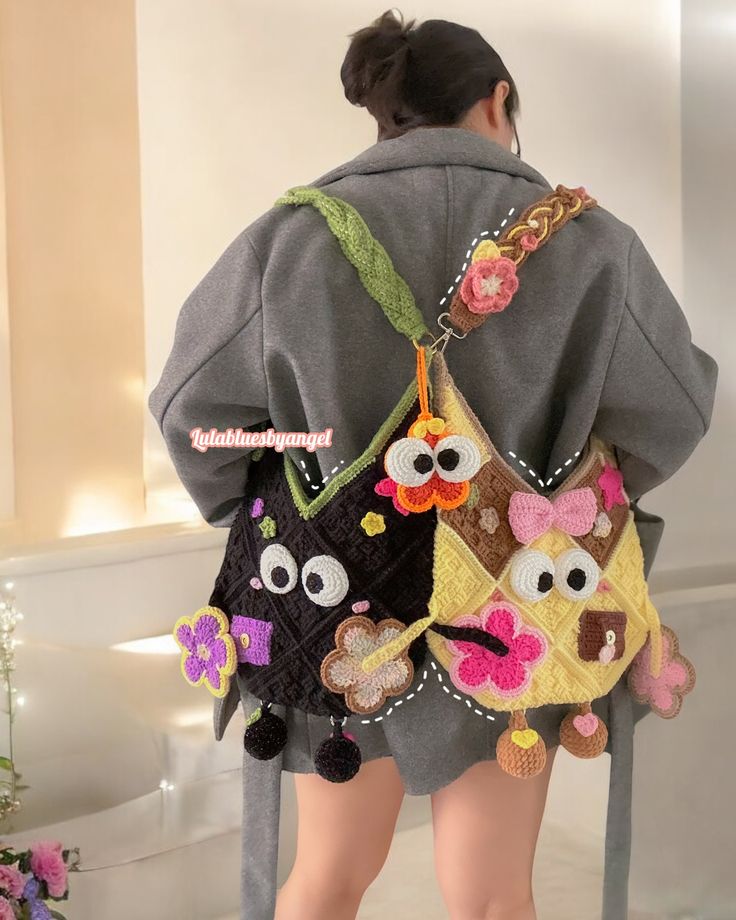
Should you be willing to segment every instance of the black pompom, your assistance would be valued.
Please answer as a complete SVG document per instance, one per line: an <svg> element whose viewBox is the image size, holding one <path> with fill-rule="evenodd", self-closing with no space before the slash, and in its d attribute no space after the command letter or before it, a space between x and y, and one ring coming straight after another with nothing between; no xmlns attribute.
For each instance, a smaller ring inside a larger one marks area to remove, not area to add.
<svg viewBox="0 0 736 920"><path fill-rule="evenodd" d="M314 756L314 762L317 773L325 779L331 782L347 782L356 775L360 768L362 760L360 749L354 741L344 735L340 724L336 724L333 734L322 742L317 749Z"/></svg>
<svg viewBox="0 0 736 920"><path fill-rule="evenodd" d="M246 728L243 741L246 752L253 757L259 760L268 760L274 758L285 746L287 739L287 727L284 720L270 711L270 705L263 705L260 717Z"/></svg>

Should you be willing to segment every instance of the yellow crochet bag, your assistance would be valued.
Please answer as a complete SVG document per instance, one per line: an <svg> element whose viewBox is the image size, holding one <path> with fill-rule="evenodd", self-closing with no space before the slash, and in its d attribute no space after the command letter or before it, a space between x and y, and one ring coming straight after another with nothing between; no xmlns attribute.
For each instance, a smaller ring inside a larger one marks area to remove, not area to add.
<svg viewBox="0 0 736 920"><path fill-rule="evenodd" d="M613 447L591 433L574 470L551 490L538 492L503 459L453 381L442 353L451 338L463 338L493 314L507 307L520 282L516 269L563 225L597 203L582 190L561 187L528 208L497 242L481 241L445 315L439 318L443 333L426 348L418 344L418 390L427 392L427 365L432 383L431 410L426 397L416 430L387 450L386 469L407 512L421 513L436 504L433 590L425 625L429 650L446 670L456 689L489 710L510 712L508 729L498 738L497 761L511 775L532 776L545 767L546 749L542 737L526 722L525 710L549 704L572 704L571 711L561 723L560 741L571 753L585 758L599 755L608 744L606 724L591 710L591 702L608 693L628 669L628 689L665 718L678 713L682 698L695 684L693 665L678 652L677 636L661 623L648 593L640 541ZM459 450L457 469L473 454L473 477L463 479L463 499L447 506L439 496L445 474L437 460L451 440L473 445ZM413 635L400 636L362 662L366 673L389 659ZM426 461L430 440L435 463Z"/></svg>

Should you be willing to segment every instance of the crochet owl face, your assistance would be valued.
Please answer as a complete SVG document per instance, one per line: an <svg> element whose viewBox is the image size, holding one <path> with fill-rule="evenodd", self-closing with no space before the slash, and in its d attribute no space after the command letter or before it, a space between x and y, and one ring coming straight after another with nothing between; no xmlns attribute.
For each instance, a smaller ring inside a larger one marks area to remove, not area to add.
<svg viewBox="0 0 736 920"><path fill-rule="evenodd" d="M310 502L304 494L297 471L286 456L270 451L258 462L259 468L231 530L230 540L210 603L226 612L238 653L238 672L250 693L264 700L292 706L314 714L341 716L354 712L373 712L390 696L405 691L425 654L426 642L422 635L406 651L367 675L358 668L361 658L400 633L409 624L426 615L431 591L433 537L437 513L404 515L375 488L385 476L383 457L388 441L405 435L417 409L408 390L379 440L326 491Z"/></svg>
<svg viewBox="0 0 736 920"><path fill-rule="evenodd" d="M659 622L649 598L643 572L643 558L633 515L612 455L594 438L589 442L576 470L548 496L540 495L501 458L451 380L445 365L438 361L434 387L440 413L451 421L454 429L476 440L484 462L476 478L477 498L472 506L440 512L435 545L434 592L429 607L436 620L428 633L429 648L448 671L457 688L491 709L507 711L536 707L548 703L582 703L608 693Z"/></svg>

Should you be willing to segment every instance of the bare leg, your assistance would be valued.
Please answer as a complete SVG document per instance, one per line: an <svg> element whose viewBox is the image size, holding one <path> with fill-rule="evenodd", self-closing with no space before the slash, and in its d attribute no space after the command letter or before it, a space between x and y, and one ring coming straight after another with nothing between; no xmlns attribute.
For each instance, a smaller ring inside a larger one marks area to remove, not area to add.
<svg viewBox="0 0 736 920"><path fill-rule="evenodd" d="M494 760L476 763L456 780L432 796L436 872L442 894L449 911L450 920L536 920L531 881L534 855L545 804L550 776L557 747L548 749L545 769L535 777L524 779L515 778L504 772Z"/></svg>
<svg viewBox="0 0 736 920"><path fill-rule="evenodd" d="M297 853L292 872L278 893L275 920L354 920L365 891L377 876L387 857L404 793L403 785L393 758L385 757L364 763L356 776L344 784L333 784L316 774L295 774L298 809Z"/></svg>

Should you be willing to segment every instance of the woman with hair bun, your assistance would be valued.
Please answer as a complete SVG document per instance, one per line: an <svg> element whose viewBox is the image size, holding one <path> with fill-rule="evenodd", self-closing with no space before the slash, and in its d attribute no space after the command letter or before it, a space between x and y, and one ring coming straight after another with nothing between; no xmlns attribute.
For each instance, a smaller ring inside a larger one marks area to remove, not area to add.
<svg viewBox="0 0 736 920"><path fill-rule="evenodd" d="M404 794L432 796L435 872L451 920L533 920L536 916L531 880L535 849L566 705L550 705L525 713L549 749L545 769L522 782L498 767L495 745L508 720L484 714L449 691L429 668L428 679L386 717L350 720L346 729L359 740L363 766L350 782L330 783L315 772L313 755L325 736L325 720L295 708L274 706L289 729L284 749L273 761L245 759L242 896L244 920L355 920L363 896L386 860ZM447 353L452 375L499 451L547 478L580 450L591 430L616 447L649 571L664 521L637 508L639 498L667 479L686 461L709 427L717 374L716 361L693 344L686 318L635 231L601 206L582 213L527 263L512 305ZM180 476L209 524L230 527L243 496L251 459L249 451L193 453L188 432L203 421L220 429L271 424L280 431L334 428L333 447L312 455L293 453L316 483L360 455L406 387L406 346L364 290L319 214L308 208L274 207L241 232L182 307L171 356L150 402ZM390 10L352 35L340 72L347 101L366 108L377 124L377 143L310 183L355 207L406 280L428 327L435 329L474 244L551 191L547 179L521 159L516 126L520 106L516 84L498 54L475 29L437 18L417 24ZM603 920L625 920L629 846L631 743L635 722L651 710L634 702L620 683L592 707L610 728L606 750L612 757L606 849ZM294 772L298 802L298 840L295 864L276 899L276 864L281 770ZM251 714L260 702L236 681L216 709L216 733L219 738L239 703ZM407 915L420 893L409 876L403 891ZM571 876L569 917L579 917Z"/></svg>

